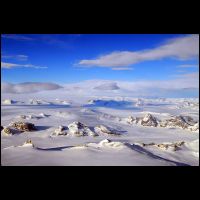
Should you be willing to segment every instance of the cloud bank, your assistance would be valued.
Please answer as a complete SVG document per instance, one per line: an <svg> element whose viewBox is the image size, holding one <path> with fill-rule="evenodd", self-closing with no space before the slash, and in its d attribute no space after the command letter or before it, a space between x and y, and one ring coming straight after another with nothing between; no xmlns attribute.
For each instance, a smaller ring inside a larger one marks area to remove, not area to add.
<svg viewBox="0 0 200 200"><path fill-rule="evenodd" d="M198 57L199 53L199 35L188 35L186 36L168 40L167 42L157 48L140 51L130 52L132 51L125 51L113 52L109 54L102 56L101 56L96 59L86 60L82 60L79 62L79 66L80 65L91 67L97 66L98 67L125 67L129 66L133 64L139 63L144 61L148 61L161 59L166 58L172 58L180 60L185 60L192 59Z"/></svg>
<svg viewBox="0 0 200 200"><path fill-rule="evenodd" d="M114 83L110 82L112 83L105 83L94 88L94 89L101 90L116 90L120 89L117 84L118 83Z"/></svg>
<svg viewBox="0 0 200 200"><path fill-rule="evenodd" d="M24 83L16 84L6 83L2 83L1 86L1 92L4 93L11 93L15 94L26 93L33 93L48 90L56 90L61 88L63 87L57 84L51 83L29 82L26 82Z"/></svg>

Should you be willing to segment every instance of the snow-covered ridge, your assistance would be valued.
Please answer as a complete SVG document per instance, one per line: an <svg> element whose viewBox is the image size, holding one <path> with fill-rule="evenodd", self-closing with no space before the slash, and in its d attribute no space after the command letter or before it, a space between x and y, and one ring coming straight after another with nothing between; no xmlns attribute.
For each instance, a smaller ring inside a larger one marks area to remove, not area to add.
<svg viewBox="0 0 200 200"><path fill-rule="evenodd" d="M52 135L60 136L61 135L78 136L78 137L83 136L91 136L108 135L120 135L120 133L110 129L111 128L102 125L98 125L94 127L90 127L80 122L76 121L66 126L60 126L56 129ZM92 131L91 128L93 129Z"/></svg>

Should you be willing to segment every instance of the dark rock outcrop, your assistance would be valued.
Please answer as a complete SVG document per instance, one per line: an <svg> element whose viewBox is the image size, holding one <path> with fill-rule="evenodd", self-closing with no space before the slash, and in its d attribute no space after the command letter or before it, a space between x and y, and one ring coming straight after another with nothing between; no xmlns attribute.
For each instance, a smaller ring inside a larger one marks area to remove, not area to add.
<svg viewBox="0 0 200 200"><path fill-rule="evenodd" d="M18 130L23 132L26 131L32 131L36 130L36 128L34 124L26 122L14 122L10 124L10 126Z"/></svg>
<svg viewBox="0 0 200 200"><path fill-rule="evenodd" d="M146 114L145 116L141 121L141 125L146 126L157 127L158 125L157 119L153 116L150 114Z"/></svg>
<svg viewBox="0 0 200 200"><path fill-rule="evenodd" d="M94 129L97 134L101 134L116 135L120 135L120 134L116 132L109 129L109 128L102 125L98 125L97 127L96 125Z"/></svg>
<svg viewBox="0 0 200 200"><path fill-rule="evenodd" d="M183 129L187 129L193 122L193 119L190 117L185 117L185 118L182 116L176 116L175 118L169 119L166 120L161 122L160 125L162 127L178 127Z"/></svg>

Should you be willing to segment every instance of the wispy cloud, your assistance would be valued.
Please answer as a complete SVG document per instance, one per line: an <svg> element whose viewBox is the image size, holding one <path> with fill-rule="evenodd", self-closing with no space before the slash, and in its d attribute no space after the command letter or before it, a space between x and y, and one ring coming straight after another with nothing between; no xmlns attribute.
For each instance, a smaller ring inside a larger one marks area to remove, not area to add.
<svg viewBox="0 0 200 200"><path fill-rule="evenodd" d="M114 67L116 68L111 68L112 70L121 71L133 70L133 68L127 67Z"/></svg>
<svg viewBox="0 0 200 200"><path fill-rule="evenodd" d="M186 73L188 71L184 70L177 70L178 73Z"/></svg>
<svg viewBox="0 0 200 200"><path fill-rule="evenodd" d="M196 68L200 65L196 65L186 64L184 65L180 65L176 67L180 68Z"/></svg>
<svg viewBox="0 0 200 200"><path fill-rule="evenodd" d="M117 67L124 67L129 66L133 64L139 63L144 61L148 61L161 59L166 58L172 58L180 60L186 60L190 59L197 58L199 54L199 35L188 35L166 41L164 44L156 48L152 49L148 49L141 51L137 51L133 52L131 51L119 51L113 52L109 54L101 56L95 59L83 60L79 61L79 65L81 65L89 67L112 67L110 68Z"/></svg>
<svg viewBox="0 0 200 200"><path fill-rule="evenodd" d="M1 58L4 59L12 59L22 61L27 61L28 60L28 56L26 55L1 55Z"/></svg>
<svg viewBox="0 0 200 200"><path fill-rule="evenodd" d="M25 35L27 36L25 36L20 34L2 34L1 37L3 38L16 40L21 41L30 41L34 40L34 38L30 36Z"/></svg>
<svg viewBox="0 0 200 200"><path fill-rule="evenodd" d="M47 67L40 66L29 64L19 64L11 63L1 62L1 68L7 69L18 68L22 68L20 67L25 68L29 68L42 69L46 69Z"/></svg>
<svg viewBox="0 0 200 200"><path fill-rule="evenodd" d="M175 75L176 77L185 78L198 79L199 79L199 72L194 72L192 73L187 73L183 74Z"/></svg>
<svg viewBox="0 0 200 200"><path fill-rule="evenodd" d="M2 83L1 85L1 89L2 93L11 93L15 94L26 93L31 93L43 91L48 90L56 90L61 88L63 87L59 85L54 83L50 83L32 82L27 82L23 83L17 84L6 83Z"/></svg>
<svg viewBox="0 0 200 200"><path fill-rule="evenodd" d="M71 44L73 44L77 39L81 37L81 34L52 34L54 35L49 34L39 35L39 40L40 40L45 43L49 45L53 45L61 48L72 48Z"/></svg>
<svg viewBox="0 0 200 200"><path fill-rule="evenodd" d="M27 41L41 42L48 45L52 45L57 46L63 48L68 48L70 43L72 43L77 40L77 39L81 37L81 34L45 34L28 34L24 35L20 34L4 34L3 33L2 38L14 40L19 41L24 41L29 42ZM66 36L68 37L65 37Z"/></svg>

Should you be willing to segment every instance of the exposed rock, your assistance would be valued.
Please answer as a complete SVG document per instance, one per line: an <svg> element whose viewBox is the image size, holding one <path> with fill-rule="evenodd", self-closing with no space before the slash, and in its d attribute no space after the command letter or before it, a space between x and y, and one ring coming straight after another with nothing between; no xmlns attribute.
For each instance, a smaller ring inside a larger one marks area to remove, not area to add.
<svg viewBox="0 0 200 200"><path fill-rule="evenodd" d="M59 126L58 129L55 130L53 134L54 135L58 135L56 136L63 135L67 135L67 129L65 127L61 126Z"/></svg>
<svg viewBox="0 0 200 200"><path fill-rule="evenodd" d="M130 116L126 119L126 121L128 124L132 124L136 122L136 119L134 117Z"/></svg>
<svg viewBox="0 0 200 200"><path fill-rule="evenodd" d="M142 124L140 125L147 126L157 127L158 125L157 119L150 114L146 114L144 118L142 119L140 123Z"/></svg>
<svg viewBox="0 0 200 200"><path fill-rule="evenodd" d="M197 123L192 117L188 116L181 116L187 124L191 125L192 126L196 124Z"/></svg>
<svg viewBox="0 0 200 200"><path fill-rule="evenodd" d="M32 131L36 130L36 128L34 124L26 122L14 122L10 124L10 126L17 129L17 130L24 131Z"/></svg>
<svg viewBox="0 0 200 200"><path fill-rule="evenodd" d="M180 128L185 129L196 132L199 131L199 123L189 116L172 116L172 118L171 119L167 119L162 121L156 118L149 113L145 115L144 118L139 117L135 117L129 116L130 117L123 119L129 124L139 124L143 126L158 127L176 128Z"/></svg>
<svg viewBox="0 0 200 200"><path fill-rule="evenodd" d="M190 125L191 127L190 123L191 124L194 122L192 118L190 117L185 117L185 118L182 116L176 116L175 118L169 119L166 120L161 122L160 125L162 127L178 127L183 129L187 129Z"/></svg>
<svg viewBox="0 0 200 200"><path fill-rule="evenodd" d="M144 121L146 120L144 116L144 118L138 117L129 116L129 117L124 120L129 124L140 124L144 126L151 126L149 125L147 124L151 124ZM150 120L152 120L151 118Z"/></svg>
<svg viewBox="0 0 200 200"><path fill-rule="evenodd" d="M10 128L8 127L4 127L4 129L2 131L3 135L9 136L13 134Z"/></svg>
<svg viewBox="0 0 200 200"><path fill-rule="evenodd" d="M179 142L173 143L168 143L162 144L164 143L158 144L152 143L146 144L142 143L142 146L145 147L150 146L154 146L158 148L163 150L167 150L171 149L171 150L175 151L179 150L182 145L186 143L183 141Z"/></svg>
<svg viewBox="0 0 200 200"><path fill-rule="evenodd" d="M115 135L119 135L119 133L114 132L110 130L106 127L102 125L98 125L97 127L96 125L94 129L97 134L108 134Z"/></svg>
<svg viewBox="0 0 200 200"><path fill-rule="evenodd" d="M32 99L28 102L31 104L37 105L42 103L38 100L34 100Z"/></svg>
<svg viewBox="0 0 200 200"><path fill-rule="evenodd" d="M29 138L24 144L32 144L32 142Z"/></svg>
<svg viewBox="0 0 200 200"><path fill-rule="evenodd" d="M147 144L143 143L142 142L142 146L151 146L156 144L152 142L152 143Z"/></svg>
<svg viewBox="0 0 200 200"><path fill-rule="evenodd" d="M194 124L196 125L190 126L188 128L189 130L194 131L199 131L199 123Z"/></svg>
<svg viewBox="0 0 200 200"><path fill-rule="evenodd" d="M157 147L161 149L167 150L170 149L174 151L176 151L180 149L180 147L186 142L176 142L178 143L166 144L162 144L154 145Z"/></svg>
<svg viewBox="0 0 200 200"><path fill-rule="evenodd" d="M167 144L155 144L157 145L153 145L161 149L166 150L167 150L169 145Z"/></svg>
<svg viewBox="0 0 200 200"><path fill-rule="evenodd" d="M29 146L34 147L34 145L30 139L29 139L21 146L24 147L28 147Z"/></svg>
<svg viewBox="0 0 200 200"><path fill-rule="evenodd" d="M90 130L90 128L83 124L79 122L74 122L68 125L70 135L71 134L77 136L98 136L98 134L93 132L93 131Z"/></svg>
<svg viewBox="0 0 200 200"><path fill-rule="evenodd" d="M14 101L10 99L5 99L3 102L3 104L8 104L9 105L14 103Z"/></svg>

